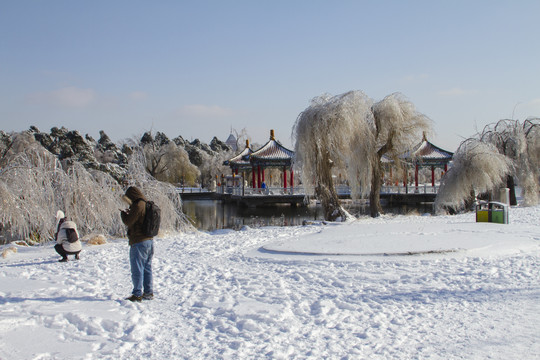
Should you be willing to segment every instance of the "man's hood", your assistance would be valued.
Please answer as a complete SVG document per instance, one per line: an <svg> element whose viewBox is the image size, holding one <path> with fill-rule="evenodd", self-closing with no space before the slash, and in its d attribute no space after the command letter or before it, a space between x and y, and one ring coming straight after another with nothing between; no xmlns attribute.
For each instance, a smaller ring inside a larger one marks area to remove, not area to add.
<svg viewBox="0 0 540 360"><path fill-rule="evenodd" d="M141 199L146 201L146 199L141 191L137 187L133 186L132 186L127 189L125 194L131 201L135 201L136 200Z"/></svg>

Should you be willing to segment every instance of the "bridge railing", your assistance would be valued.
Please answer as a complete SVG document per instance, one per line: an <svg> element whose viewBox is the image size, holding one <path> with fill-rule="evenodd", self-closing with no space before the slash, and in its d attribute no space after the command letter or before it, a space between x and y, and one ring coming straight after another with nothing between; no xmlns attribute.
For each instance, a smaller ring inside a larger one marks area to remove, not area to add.
<svg viewBox="0 0 540 360"><path fill-rule="evenodd" d="M338 195L339 196L344 196L349 195L351 194L350 187L346 185L336 185L335 188L336 192Z"/></svg>
<svg viewBox="0 0 540 360"><path fill-rule="evenodd" d="M213 191L208 190L210 189L200 187L177 187L176 190L180 193L208 193Z"/></svg>
<svg viewBox="0 0 540 360"><path fill-rule="evenodd" d="M381 186L381 194L437 194L440 186L433 186L424 184L419 186L412 185L400 186L402 185L396 186Z"/></svg>
<svg viewBox="0 0 540 360"><path fill-rule="evenodd" d="M269 195L302 195L306 193L303 187L290 187L286 188L280 187L254 188L250 187L220 187L217 192L228 194L241 196L256 195L266 196Z"/></svg>
<svg viewBox="0 0 540 360"><path fill-rule="evenodd" d="M254 195L259 195L263 196L268 195L305 195L305 190L303 186L285 188L281 187L255 188L248 187L219 186L216 192L221 193L241 196ZM381 186L381 194L437 194L440 186L433 186L424 184L416 186L414 185L401 186L403 185L395 186ZM350 187L345 185L336 185L336 191L339 196L345 196L350 195Z"/></svg>

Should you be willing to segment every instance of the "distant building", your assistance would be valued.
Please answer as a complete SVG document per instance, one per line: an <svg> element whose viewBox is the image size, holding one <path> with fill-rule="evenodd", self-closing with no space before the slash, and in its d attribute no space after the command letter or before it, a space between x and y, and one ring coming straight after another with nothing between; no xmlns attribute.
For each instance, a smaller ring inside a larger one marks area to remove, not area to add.
<svg viewBox="0 0 540 360"><path fill-rule="evenodd" d="M237 140L233 134L231 133L227 139L225 143L232 148L232 149L235 153L237 150Z"/></svg>

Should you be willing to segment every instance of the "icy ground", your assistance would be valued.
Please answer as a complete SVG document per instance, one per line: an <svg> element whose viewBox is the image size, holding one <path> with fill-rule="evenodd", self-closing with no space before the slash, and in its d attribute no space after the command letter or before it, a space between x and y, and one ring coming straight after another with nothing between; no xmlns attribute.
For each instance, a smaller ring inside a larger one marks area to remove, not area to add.
<svg viewBox="0 0 540 360"><path fill-rule="evenodd" d="M131 291L127 240L112 240L106 245L85 247L79 262L58 263L52 244L30 248L18 247L18 252L0 260L0 359L399 359L540 359L540 208L511 208L509 225L475 223L474 213L456 216L403 216L360 219L351 223L297 227L246 229L242 231L222 231L211 234L196 233L156 240L155 273L155 300L135 304L123 300Z"/></svg>

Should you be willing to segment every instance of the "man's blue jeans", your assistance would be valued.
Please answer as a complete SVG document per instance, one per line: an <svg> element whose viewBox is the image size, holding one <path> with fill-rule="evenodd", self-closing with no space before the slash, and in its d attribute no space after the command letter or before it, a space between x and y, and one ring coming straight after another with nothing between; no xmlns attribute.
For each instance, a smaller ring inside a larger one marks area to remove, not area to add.
<svg viewBox="0 0 540 360"><path fill-rule="evenodd" d="M153 240L145 240L145 241L131 245L130 248L130 260L133 288L132 294L136 296L142 296L144 288L144 293L149 294L153 293L152 262L154 250Z"/></svg>

